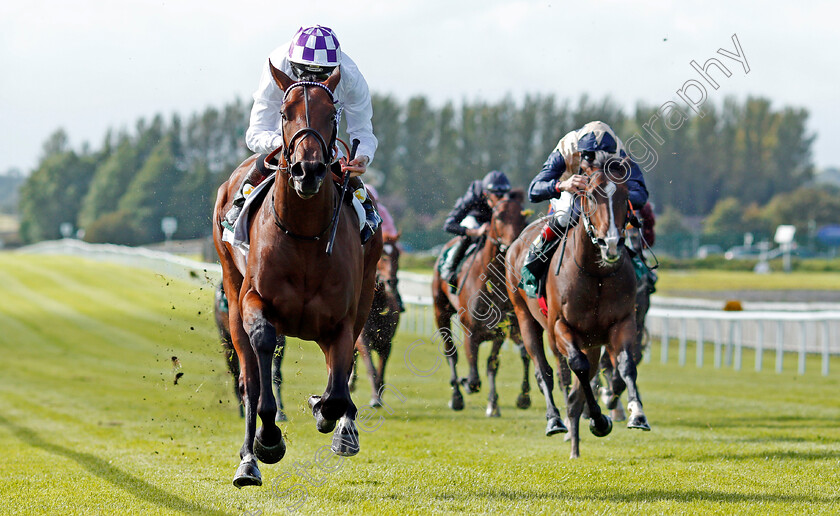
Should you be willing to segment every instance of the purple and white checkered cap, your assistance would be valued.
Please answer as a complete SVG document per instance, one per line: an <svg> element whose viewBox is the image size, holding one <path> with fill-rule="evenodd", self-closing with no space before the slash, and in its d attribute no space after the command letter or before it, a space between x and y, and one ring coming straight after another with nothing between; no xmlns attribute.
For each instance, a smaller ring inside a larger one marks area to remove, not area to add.
<svg viewBox="0 0 840 516"><path fill-rule="evenodd" d="M334 67L340 65L340 48L338 40L331 28L318 25L306 28L301 27L293 38L289 50L289 60L294 63L311 66Z"/></svg>

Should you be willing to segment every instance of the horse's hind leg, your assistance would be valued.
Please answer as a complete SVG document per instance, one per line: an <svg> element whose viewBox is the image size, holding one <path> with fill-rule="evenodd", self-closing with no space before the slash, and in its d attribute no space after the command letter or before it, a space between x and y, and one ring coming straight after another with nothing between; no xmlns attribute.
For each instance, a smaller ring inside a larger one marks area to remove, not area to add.
<svg viewBox="0 0 840 516"><path fill-rule="evenodd" d="M504 340L504 335L498 335L493 340L490 354L487 363L487 377L489 385L488 404L486 411L486 417L500 417L500 412L498 404L498 398L496 384L496 378L499 367L499 352Z"/></svg>
<svg viewBox="0 0 840 516"><path fill-rule="evenodd" d="M280 461L284 455L286 449L281 432L275 421L277 406L274 393L272 389L272 379L273 375L272 366L278 342L277 334L274 327L270 324L265 316L266 306L262 299L254 292L250 291L244 296L242 309L244 326L249 338L257 359L259 371L259 401L257 409L262 425L256 433L254 443L254 453L259 460L270 465Z"/></svg>
<svg viewBox="0 0 840 516"><path fill-rule="evenodd" d="M282 335L277 335L277 347L273 356L273 384L277 406L277 412L275 418L275 422L286 422L288 419L284 411L284 407L281 394L282 380L282 364L285 352L285 337Z"/></svg>
<svg viewBox="0 0 840 516"><path fill-rule="evenodd" d="M546 406L546 417L547 423L545 435L549 436L568 431L556 406L553 396L553 372L546 358L542 341L543 331L541 326L526 311L523 317L519 317L519 306L517 311L524 344L535 366L535 374L537 385L544 395Z"/></svg>
<svg viewBox="0 0 840 516"><path fill-rule="evenodd" d="M445 296L438 290L438 294L434 301L434 306L436 322L438 329L434 338L435 342L439 338L443 340L443 351L448 363L450 367L450 384L452 388L451 398L448 404L449 408L456 411L464 410L464 402L463 397L460 391L460 380L457 374L457 364L458 354L452 338L451 319L453 312ZM442 288L448 288L445 284Z"/></svg>

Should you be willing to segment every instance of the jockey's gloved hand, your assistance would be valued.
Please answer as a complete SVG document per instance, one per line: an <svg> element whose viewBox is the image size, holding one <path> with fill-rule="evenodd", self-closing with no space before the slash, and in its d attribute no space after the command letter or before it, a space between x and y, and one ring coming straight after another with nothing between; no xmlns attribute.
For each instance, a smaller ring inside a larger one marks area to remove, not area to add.
<svg viewBox="0 0 840 516"><path fill-rule="evenodd" d="M555 184L555 190L559 193L565 192L576 193L580 193L586 190L587 185L587 181L586 177L580 174L577 174L570 177L566 180Z"/></svg>

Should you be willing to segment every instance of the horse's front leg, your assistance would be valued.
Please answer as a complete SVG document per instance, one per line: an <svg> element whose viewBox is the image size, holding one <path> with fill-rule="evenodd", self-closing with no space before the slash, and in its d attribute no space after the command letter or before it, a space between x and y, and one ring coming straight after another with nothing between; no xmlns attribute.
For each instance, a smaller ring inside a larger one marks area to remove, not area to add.
<svg viewBox="0 0 840 516"><path fill-rule="evenodd" d="M463 344L468 364L469 370L468 377L460 381L467 394L473 394L479 392L481 388L481 382L478 371L478 348L481 341L476 335L471 333L467 330L467 326L463 326L464 330L464 339Z"/></svg>
<svg viewBox="0 0 840 516"><path fill-rule="evenodd" d="M233 345L236 350L234 358L238 360L239 377L238 381L246 426L245 438L239 454L241 460L233 479L233 485L239 488L250 485L262 485L261 474L257 465L257 459L254 453L254 441L256 430L256 422L259 393L259 375L258 362L249 341L248 336L243 327L237 298L231 298L236 301L230 303L229 320Z"/></svg>
<svg viewBox="0 0 840 516"><path fill-rule="evenodd" d="M613 387L614 397L618 397L626 386L628 394L628 403L627 407L630 413L627 427L649 431L650 427L646 418L636 383L637 377L636 364L633 355L633 349L635 345L636 333L636 326L635 321L632 316L613 326L610 331L610 354L614 361L617 374L613 374Z"/></svg>
<svg viewBox="0 0 840 516"><path fill-rule="evenodd" d="M282 364L285 352L285 337L282 335L277 335L277 347L273 356L273 384L277 406L277 411L275 419L276 422L286 422L288 418L285 413L282 398Z"/></svg>
<svg viewBox="0 0 840 516"><path fill-rule="evenodd" d="M373 362L370 344L370 339L367 338L366 332L364 329L362 333L358 338L355 346L362 358L367 368L372 388L372 393L370 403L371 407L380 407L382 404L379 395L380 384L379 375ZM353 377L355 378L357 371L355 365L353 368Z"/></svg>
<svg viewBox="0 0 840 516"><path fill-rule="evenodd" d="M576 459L579 455L578 422L585 403L589 413L590 421L590 430L595 436L600 437L608 435L612 428L612 423L610 418L602 413L593 392L590 382L592 376L597 370L600 348L590 348L585 354L581 349L581 344L568 326L558 320L554 325L555 337L564 348L569 368L577 379L568 395L567 413L569 418L572 450L571 457Z"/></svg>
<svg viewBox="0 0 840 516"><path fill-rule="evenodd" d="M249 337L251 346L256 356L259 372L259 399L257 411L263 425L257 430L254 441L254 452L257 458L264 463L271 464L278 462L283 458L286 449L281 432L275 421L277 407L272 387L273 373L272 369L275 353L278 343L276 330L268 321L266 317L268 306L262 298L253 291L249 291L242 300L242 312L243 326Z"/></svg>
<svg viewBox="0 0 840 516"><path fill-rule="evenodd" d="M343 321L334 334L317 341L324 354L328 371L328 382L323 396L311 396L310 403L318 430L323 433L328 433L335 427L332 446L332 451L338 455L351 456L359 453L358 433L355 426L356 408L351 399L348 382L353 364L355 348L353 336L353 321Z"/></svg>
<svg viewBox="0 0 840 516"><path fill-rule="evenodd" d="M496 386L496 378L499 367L499 352L504 340L504 334L496 336L493 341L491 351L487 363L487 377L489 386L488 403L486 414L487 417L500 417L500 412L498 404L498 398Z"/></svg>

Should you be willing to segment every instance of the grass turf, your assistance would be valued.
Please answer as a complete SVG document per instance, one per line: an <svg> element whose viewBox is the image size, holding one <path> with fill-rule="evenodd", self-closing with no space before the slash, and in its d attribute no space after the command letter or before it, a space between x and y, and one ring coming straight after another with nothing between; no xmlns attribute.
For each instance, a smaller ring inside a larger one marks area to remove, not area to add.
<svg viewBox="0 0 840 516"><path fill-rule="evenodd" d="M2 513L17 514L284 514L287 506L301 503L300 513L351 514L496 513L500 514L609 513L836 513L840 508L840 364L834 358L831 377L819 377L819 357L809 357L807 376L795 376L795 355L786 356L785 373L678 366L676 347L663 365L656 347L653 362L640 365L640 387L653 432L630 431L617 422L611 435L599 440L583 429L582 459L570 461L568 444L559 437L544 437L544 405L535 389L532 408L520 412L513 405L521 378L521 364L514 349L503 350L499 387L502 418L485 418L486 390L466 398L467 408L458 414L445 407L449 394L445 364L426 378L411 373L403 358L415 339L425 339L410 355L417 369L430 369L438 358L428 336L400 334L386 376L394 391L386 394L378 430L361 435L362 452L356 457L328 462L334 470L326 473L315 464L331 436L318 433L304 405L307 395L324 391L326 374L322 354L313 343L290 341L284 366L286 407L292 422L283 425L289 452L278 465L261 465L265 486L238 490L231 485L243 433L211 317L212 286L175 281L148 271L71 258L0 254L0 457ZM360 407L369 399L369 385L363 378L354 399ZM175 386L172 356L178 356L184 375Z"/></svg>

